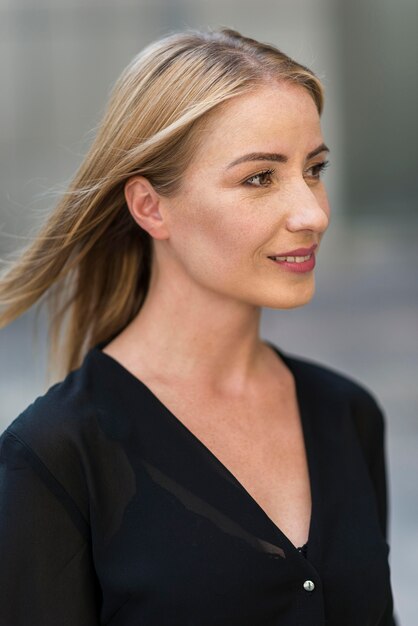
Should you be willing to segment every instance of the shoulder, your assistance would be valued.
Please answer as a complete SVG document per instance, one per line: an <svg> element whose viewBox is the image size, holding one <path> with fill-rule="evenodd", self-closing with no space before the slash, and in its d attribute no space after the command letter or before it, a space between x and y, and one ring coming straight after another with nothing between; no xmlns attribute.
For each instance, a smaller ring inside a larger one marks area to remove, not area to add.
<svg viewBox="0 0 418 626"><path fill-rule="evenodd" d="M370 408L378 408L378 401L376 395L368 385L356 378L355 375L349 374L335 367L313 359L298 355L286 353L286 357L294 370L314 385L317 393L324 397L331 395L341 396L350 400L355 404L362 404Z"/></svg>
<svg viewBox="0 0 418 626"><path fill-rule="evenodd" d="M359 428L382 429L384 422L384 413L381 405L375 393L368 385L351 374L342 371L332 366L318 361L314 359L294 354L282 352L288 365L293 372L296 381L301 380L303 388L308 391L317 404L330 404L335 403L342 404L347 407L354 421Z"/></svg>
<svg viewBox="0 0 418 626"><path fill-rule="evenodd" d="M85 460L87 454L94 454L94 448L89 444L97 438L98 428L97 422L100 411L95 401L95 392L89 362L85 359L79 368L71 372L61 381L51 386L44 394L39 396L12 421L0 437L0 461L11 468L29 467L52 489L60 488L71 494L78 507L87 517L88 501L87 488L85 482Z"/></svg>
<svg viewBox="0 0 418 626"><path fill-rule="evenodd" d="M10 423L5 432L14 436L42 454L44 448L53 444L59 447L65 445L73 437L78 436L89 417L95 410L93 389L91 384L89 368L86 359L79 368L71 372L61 381L51 386L44 394L37 397Z"/></svg>
<svg viewBox="0 0 418 626"><path fill-rule="evenodd" d="M361 444L368 457L376 447L382 447L385 427L385 414L381 404L373 390L353 375L344 372L332 366L317 361L313 359L286 353L285 355L297 381L298 377L303 383L303 389L308 390L310 401L314 402L317 407L331 407L339 410L330 412L336 420L339 416L349 415Z"/></svg>

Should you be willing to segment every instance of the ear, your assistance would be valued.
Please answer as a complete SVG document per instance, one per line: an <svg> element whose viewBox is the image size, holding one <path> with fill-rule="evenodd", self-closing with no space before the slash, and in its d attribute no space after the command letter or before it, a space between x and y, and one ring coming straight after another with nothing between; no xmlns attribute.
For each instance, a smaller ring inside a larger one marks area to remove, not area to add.
<svg viewBox="0 0 418 626"><path fill-rule="evenodd" d="M151 184L144 176L133 176L125 183L124 192L127 205L132 216L139 226L149 233L154 239L167 239L169 234L163 217L160 211L160 197Z"/></svg>

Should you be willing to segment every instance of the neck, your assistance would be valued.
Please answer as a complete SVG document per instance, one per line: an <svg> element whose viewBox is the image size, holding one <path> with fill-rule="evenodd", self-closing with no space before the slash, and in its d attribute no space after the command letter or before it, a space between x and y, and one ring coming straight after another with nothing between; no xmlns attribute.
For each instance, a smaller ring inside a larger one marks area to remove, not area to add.
<svg viewBox="0 0 418 626"><path fill-rule="evenodd" d="M136 318L111 342L113 346L133 370L145 364L147 369L173 382L186 383L190 381L214 392L236 396L243 395L253 381L265 372L267 360L271 365L271 350L259 338L261 311L260 307L237 301L223 294L213 292L180 277L158 276L153 274L146 299Z"/></svg>

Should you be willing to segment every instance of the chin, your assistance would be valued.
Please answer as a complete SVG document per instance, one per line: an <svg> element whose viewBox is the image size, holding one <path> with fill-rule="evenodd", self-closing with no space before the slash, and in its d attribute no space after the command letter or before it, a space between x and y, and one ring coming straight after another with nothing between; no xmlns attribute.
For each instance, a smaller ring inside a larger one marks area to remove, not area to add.
<svg viewBox="0 0 418 626"><path fill-rule="evenodd" d="M310 302L310 299L302 301L284 302L267 303L263 304L263 308L268 308L282 310L288 309L292 309L304 306Z"/></svg>
<svg viewBox="0 0 418 626"><path fill-rule="evenodd" d="M314 296L315 290L314 285L311 284L304 287L300 286L294 286L293 289L279 289L272 291L260 297L258 306L275 309L290 309L304 306L310 302Z"/></svg>

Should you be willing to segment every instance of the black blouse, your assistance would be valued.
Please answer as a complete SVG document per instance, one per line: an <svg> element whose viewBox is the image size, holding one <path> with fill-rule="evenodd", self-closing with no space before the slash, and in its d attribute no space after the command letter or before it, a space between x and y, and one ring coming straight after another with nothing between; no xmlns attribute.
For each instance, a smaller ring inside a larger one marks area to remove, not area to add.
<svg viewBox="0 0 418 626"><path fill-rule="evenodd" d="M0 626L391 626L395 625L386 532L387 512L383 413L373 394L356 381L324 365L283 352L267 341L294 374L308 462L312 499L312 512L306 553L295 547L221 461L135 376L101 349L107 342L99 343L87 353L81 366L34 400L6 429L0 439Z"/></svg>

